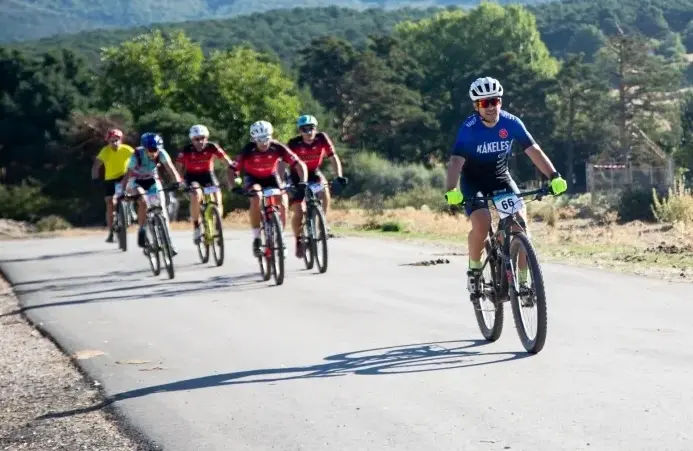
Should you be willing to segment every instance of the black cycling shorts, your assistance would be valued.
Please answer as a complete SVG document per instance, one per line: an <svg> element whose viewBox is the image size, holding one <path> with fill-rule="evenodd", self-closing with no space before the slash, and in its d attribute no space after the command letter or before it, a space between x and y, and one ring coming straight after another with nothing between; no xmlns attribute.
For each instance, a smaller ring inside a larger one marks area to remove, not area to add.
<svg viewBox="0 0 693 451"><path fill-rule="evenodd" d="M324 176L318 168L317 170L308 172L307 181L309 183L318 183L325 180ZM295 186L300 182L300 177L296 171L291 171L290 176L291 184Z"/></svg>
<svg viewBox="0 0 693 451"><path fill-rule="evenodd" d="M103 183L105 195L105 197L111 197L115 195L115 185L121 183L124 176L121 176L121 177L114 179L109 180L105 180Z"/></svg>
<svg viewBox="0 0 693 451"><path fill-rule="evenodd" d="M512 192L516 194L520 192L515 182L509 177L502 179L493 179L486 183L474 180L470 180L467 176L462 178L461 189L465 201L476 196L489 196L506 192ZM465 205L465 212L468 217L475 211L479 209L488 209L488 201L475 201Z"/></svg>
<svg viewBox="0 0 693 451"><path fill-rule="evenodd" d="M244 179L244 190L249 191L252 185L257 184L263 189L268 188L279 188L283 187L283 185L278 178L274 175L267 177L260 178L248 175L246 175Z"/></svg>
<svg viewBox="0 0 693 451"><path fill-rule="evenodd" d="M219 186L219 183L214 172L204 172L200 173L185 173L185 182L190 186L193 182L197 182L200 186L200 187L204 187L208 185Z"/></svg>
<svg viewBox="0 0 693 451"><path fill-rule="evenodd" d="M134 185L137 186L141 187L145 192L149 192L150 189L155 185L156 181L154 178L150 178L152 179L135 179L134 181Z"/></svg>

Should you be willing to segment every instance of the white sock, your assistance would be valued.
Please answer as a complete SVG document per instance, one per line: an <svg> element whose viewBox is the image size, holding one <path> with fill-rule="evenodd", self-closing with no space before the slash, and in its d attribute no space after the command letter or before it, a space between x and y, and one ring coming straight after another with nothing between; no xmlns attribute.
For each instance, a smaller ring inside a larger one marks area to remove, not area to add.
<svg viewBox="0 0 693 451"><path fill-rule="evenodd" d="M256 239L256 238L260 238L260 228L253 228L252 230L253 234L253 238Z"/></svg>

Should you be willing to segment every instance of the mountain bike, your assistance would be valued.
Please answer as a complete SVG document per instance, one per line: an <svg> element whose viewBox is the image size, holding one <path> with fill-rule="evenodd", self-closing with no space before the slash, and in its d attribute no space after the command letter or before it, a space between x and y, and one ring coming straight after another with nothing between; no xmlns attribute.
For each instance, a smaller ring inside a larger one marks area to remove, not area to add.
<svg viewBox="0 0 693 451"><path fill-rule="evenodd" d="M491 224L485 244L485 258L482 265L480 283L481 291L470 295L478 325L484 338L489 341L496 341L502 333L504 316L504 302L510 301L518 335L526 351L535 354L541 351L545 343L547 332L547 311L545 289L542 272L536 251L525 231L526 225L523 219L518 215L523 205L523 198L534 196L533 200L540 200L546 195L553 194L549 186L535 190L517 194L503 191L495 193L491 196L476 197L464 200L464 203L476 201L491 201L489 207L497 211L500 218L495 229ZM531 339L523 317L524 309L536 307L537 317L536 335ZM518 270L522 263L526 264L533 286L529 287L518 281ZM488 270L488 274L484 275L484 270Z"/></svg>
<svg viewBox="0 0 693 451"><path fill-rule="evenodd" d="M283 283L285 274L284 270L285 250L283 235L283 229L280 217L280 208L281 200L274 197L284 193L286 189L276 188L266 188L262 190L263 194L260 207L262 215L261 228L261 244L259 253L256 254L259 264L261 273L264 281L268 281L272 276L277 286ZM249 192L239 187L235 187L231 191L251 197L255 195L255 190Z"/></svg>
<svg viewBox="0 0 693 451"><path fill-rule="evenodd" d="M224 245L223 230L221 216L218 205L214 199L213 194L219 191L221 187L209 185L202 188L203 194L200 210L200 216L202 219L200 225L202 232L200 240L197 244L198 254L202 263L207 263L209 260L210 245L211 246L216 266L222 266L224 259ZM187 190L190 191L198 187L194 185Z"/></svg>
<svg viewBox="0 0 693 451"><path fill-rule="evenodd" d="M171 240L164 216L159 193L146 193L145 195L147 206L145 228L145 245L143 251L149 262L151 270L156 277L161 273L161 258L163 258L164 263L169 279L173 279L175 275L172 252ZM121 197L134 201L144 195L137 193L135 194L125 194ZM178 185L175 185L163 188L164 192L178 190Z"/></svg>

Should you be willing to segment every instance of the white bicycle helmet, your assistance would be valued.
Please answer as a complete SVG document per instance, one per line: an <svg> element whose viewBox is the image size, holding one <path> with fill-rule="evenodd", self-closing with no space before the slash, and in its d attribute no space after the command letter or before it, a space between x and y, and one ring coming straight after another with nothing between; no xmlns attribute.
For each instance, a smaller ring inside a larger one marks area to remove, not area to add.
<svg viewBox="0 0 693 451"><path fill-rule="evenodd" d="M191 127L189 131L189 136L192 140L193 137L199 136L202 136L209 137L209 131L205 125L198 124Z"/></svg>
<svg viewBox="0 0 693 451"><path fill-rule="evenodd" d="M490 77L484 77L476 79L471 85L469 91L470 98L474 101L481 99L495 97L503 97L503 88L501 84L497 79Z"/></svg>
<svg viewBox="0 0 693 451"><path fill-rule="evenodd" d="M273 134L273 127L271 123L267 121L262 120L254 123L250 126L250 135L253 140L263 140L270 139Z"/></svg>

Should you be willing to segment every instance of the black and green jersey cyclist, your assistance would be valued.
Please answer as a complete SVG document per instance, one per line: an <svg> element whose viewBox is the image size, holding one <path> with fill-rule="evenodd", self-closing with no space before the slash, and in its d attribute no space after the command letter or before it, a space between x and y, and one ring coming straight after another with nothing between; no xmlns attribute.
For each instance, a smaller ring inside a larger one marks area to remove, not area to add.
<svg viewBox="0 0 693 451"><path fill-rule="evenodd" d="M513 139L518 142L539 170L549 179L554 194L560 194L567 189L567 183L556 170L552 163L532 137L518 117L501 110L503 89L499 81L489 76L475 80L470 87L469 94L476 112L466 119L459 130L456 141L451 150L447 176L447 188L446 199L450 205L458 205L466 198L471 198L477 195L487 196L504 191L520 193L509 172L508 165ZM470 293L478 293L480 289L479 284L482 253L485 239L491 224L491 217L485 201L468 203L465 207L465 213L471 218L472 228L468 237L468 249L469 255L468 286ZM527 268L521 264L518 275L520 283L527 282ZM520 215L526 220L526 212L523 206ZM456 188L462 174L461 191Z"/></svg>

